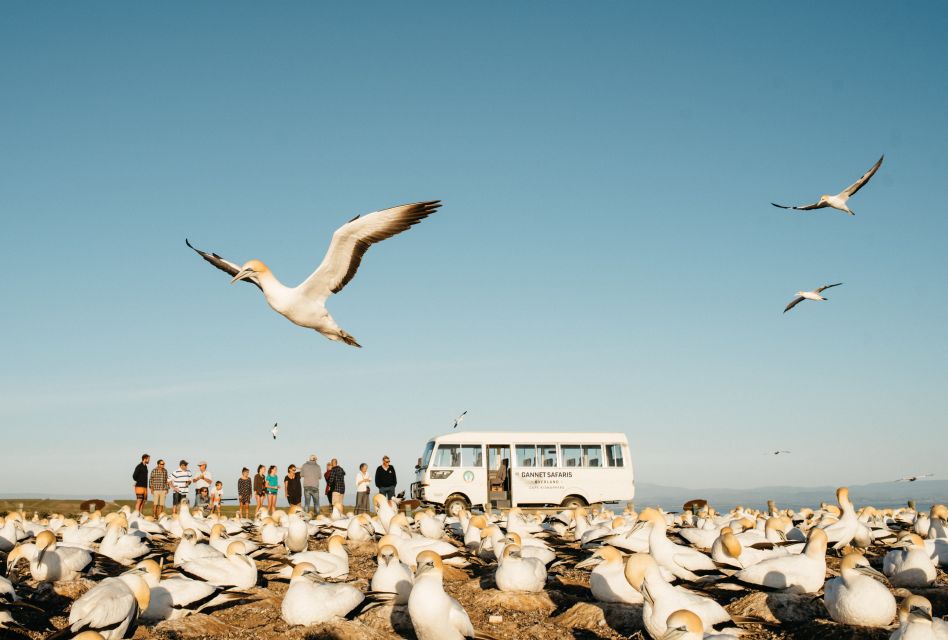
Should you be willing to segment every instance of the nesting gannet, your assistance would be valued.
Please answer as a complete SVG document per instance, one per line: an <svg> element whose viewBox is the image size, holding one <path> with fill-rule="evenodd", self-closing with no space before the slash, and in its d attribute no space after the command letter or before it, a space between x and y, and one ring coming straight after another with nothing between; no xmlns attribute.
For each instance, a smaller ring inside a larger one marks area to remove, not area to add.
<svg viewBox="0 0 948 640"><path fill-rule="evenodd" d="M685 608L674 612L667 617L666 624L667 630L660 640L737 640L738 636L726 633L706 634L700 616Z"/></svg>
<svg viewBox="0 0 948 640"><path fill-rule="evenodd" d="M83 631L95 631L101 634L104 640L119 640L133 633L141 612L147 610L150 599L150 590L146 582L140 575L132 574L123 575L103 580L82 595L72 604L69 615L68 626L48 636L47 640L58 640L75 636Z"/></svg>
<svg viewBox="0 0 948 640"><path fill-rule="evenodd" d="M764 560L735 574L735 578L742 582L763 586L774 589L785 589L801 593L816 593L824 585L826 566L827 534L823 529L812 528L806 545L800 554L777 557Z"/></svg>
<svg viewBox="0 0 948 640"><path fill-rule="evenodd" d="M884 154L861 178L838 194L834 195L822 195L817 203L810 204L802 206L788 206L772 203L771 204L777 208L800 210L805 211L829 207L836 209L849 214L851 216L856 214L847 206L847 200L862 188L873 176L882 164L884 158Z"/></svg>
<svg viewBox="0 0 948 640"><path fill-rule="evenodd" d="M408 602L409 615L418 640L458 640L475 637L475 631L467 613L457 600L445 593L443 586L443 564L440 556L433 551L425 550L418 554L414 584Z"/></svg>
<svg viewBox="0 0 948 640"><path fill-rule="evenodd" d="M521 546L514 544L507 544L504 548L502 555L498 560L498 566L495 572L495 582L500 590L506 592L525 592L536 593L542 591L545 585L547 574L546 568L542 562L536 558L523 557L521 553Z"/></svg>
<svg viewBox="0 0 948 640"><path fill-rule="evenodd" d="M74 547L62 547L58 546L55 534L50 531L43 531L36 537L35 548L35 553L28 556L31 576L35 581L51 583L62 581L70 581L79 578L94 565L94 556L87 550ZM7 560L9 567L14 565L22 552L18 552L22 544L12 551Z"/></svg>
<svg viewBox="0 0 948 640"><path fill-rule="evenodd" d="M334 535L329 538L327 545L327 551L305 551L293 554L288 557L293 566L297 566L304 562L312 566L311 571L315 573L322 578L343 579L348 578L349 568L349 558L344 546L345 541L340 535ZM284 567L278 574L282 578L290 577L293 571L293 567Z"/></svg>
<svg viewBox="0 0 948 640"><path fill-rule="evenodd" d="M643 623L651 638L661 638L667 630L667 620L670 614L681 609L687 609L699 616L705 630L710 630L711 626L731 620L727 611L712 599L698 595L682 588L671 585L663 578L655 561L649 554L633 554L627 559L624 573L631 586L640 592L643 598Z"/></svg>
<svg viewBox="0 0 948 640"><path fill-rule="evenodd" d="M321 582L313 566L307 563L301 563L294 568L289 587L284 596L281 608L281 614L284 621L291 625L312 625L326 622L338 617L344 617L361 604L365 597L359 589L349 584L329 583Z"/></svg>
<svg viewBox="0 0 948 640"><path fill-rule="evenodd" d="M452 429L456 429L461 423L464 419L468 411L466 410L456 417L453 424Z"/></svg>
<svg viewBox="0 0 948 640"><path fill-rule="evenodd" d="M230 591L203 581L177 576L161 579L161 567L153 560L148 559L138 563L133 571L138 572L150 587L150 598L148 606L141 614L141 620L153 622L178 619L194 612L198 612L205 608L216 606L245 597L247 593Z"/></svg>
<svg viewBox="0 0 948 640"><path fill-rule="evenodd" d="M885 580L885 576L870 567L868 560L861 553L853 552L844 556L840 565L840 576L826 582L824 594L824 603L831 617L837 622L853 626L876 627L886 626L891 623L896 614L896 602L889 590L880 580Z"/></svg>
<svg viewBox="0 0 948 640"><path fill-rule="evenodd" d="M184 530L176 547L173 559L173 563L179 566L189 561L207 558L220 558L224 557L226 550L226 545L223 551L219 550L211 545L197 542L197 534L194 530L189 528ZM228 546L231 541L225 542Z"/></svg>
<svg viewBox="0 0 948 640"><path fill-rule="evenodd" d="M925 587L931 585L937 577L937 571L921 537L913 533L909 533L893 546L900 547L888 552L883 559L883 571L893 586L898 587Z"/></svg>
<svg viewBox="0 0 948 640"><path fill-rule="evenodd" d="M269 306L298 326L314 329L329 339L357 347L361 346L353 337L338 326L325 307L325 303L330 295L341 291L355 275L364 255L371 245L389 238L408 229L433 213L440 207L440 201L427 201L398 206L354 218L335 231L327 253L316 271L297 287L288 287L279 282L267 266L259 260L251 260L240 267L216 254L209 254L195 248L186 240L186 244L212 265L233 276L232 282L247 280L261 289Z"/></svg>
<svg viewBox="0 0 948 640"><path fill-rule="evenodd" d="M899 628L890 635L890 640L948 640L948 622L938 618L933 618L933 612L931 603L927 598L917 595L910 595L900 602L898 609Z"/></svg>
<svg viewBox="0 0 948 640"><path fill-rule="evenodd" d="M649 553L659 565L680 579L693 581L700 578L693 571L716 571L716 565L709 557L694 549L676 544L667 538L667 525L664 516L653 508L646 508L639 515L638 520L631 530L633 532L647 526L650 526L649 539Z"/></svg>
<svg viewBox="0 0 948 640"><path fill-rule="evenodd" d="M784 313L790 310L805 299L816 301L825 301L828 299L820 295L823 290L844 284L842 283L836 283L834 284L824 285L812 291L799 291L795 294L798 296L792 300L787 306L784 311Z"/></svg>
<svg viewBox="0 0 948 640"><path fill-rule="evenodd" d="M392 603L398 606L407 605L414 579L414 575L408 565L400 561L397 551L393 545L381 545L377 556L378 566L372 577L370 585L373 592L388 593L395 593L395 598Z"/></svg>
<svg viewBox="0 0 948 640"><path fill-rule="evenodd" d="M203 580L213 585L243 589L248 589L254 586L257 580L257 569L255 561L244 554L245 548L240 540L234 540L228 547L226 557L216 557L200 558L183 563L181 570L185 575Z"/></svg>
<svg viewBox="0 0 948 640"><path fill-rule="evenodd" d="M641 594L631 586L625 577L623 557L618 550L610 546L604 546L595 550L590 557L576 564L575 569L593 567L589 580L592 595L597 601L630 604L639 604L643 602Z"/></svg>

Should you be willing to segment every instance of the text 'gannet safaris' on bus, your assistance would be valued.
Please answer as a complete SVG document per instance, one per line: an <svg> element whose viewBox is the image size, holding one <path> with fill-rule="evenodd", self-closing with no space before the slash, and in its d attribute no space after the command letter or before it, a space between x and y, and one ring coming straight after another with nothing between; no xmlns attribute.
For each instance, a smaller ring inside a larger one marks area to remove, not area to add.
<svg viewBox="0 0 948 640"><path fill-rule="evenodd" d="M208 253L195 249L186 238L186 244L214 266L233 276L231 283L244 280L260 288L271 308L299 326L316 330L329 339L357 347L362 347L353 337L338 326L325 307L325 303L329 296L342 290L355 275L366 252L371 245L401 233L436 211L441 206L439 200L403 205L355 217L334 232L328 251L321 264L306 280L296 287L288 287L279 282L267 266L259 260L250 260L240 267L215 253Z"/></svg>
<svg viewBox="0 0 948 640"><path fill-rule="evenodd" d="M779 208L806 211L829 207L842 211L852 216L856 215L847 205L848 199L861 189L869 181L879 168L883 162L884 154L860 179L836 195L822 195L819 201L815 203L801 206L789 206L771 203L774 206Z"/></svg>

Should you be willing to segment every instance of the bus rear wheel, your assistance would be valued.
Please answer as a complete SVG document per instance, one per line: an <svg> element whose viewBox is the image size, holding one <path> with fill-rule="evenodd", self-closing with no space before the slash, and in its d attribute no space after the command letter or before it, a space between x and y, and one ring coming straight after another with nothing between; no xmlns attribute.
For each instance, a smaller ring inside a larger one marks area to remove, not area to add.
<svg viewBox="0 0 948 640"><path fill-rule="evenodd" d="M457 494L453 494L444 502L444 512L450 516L457 516L460 512L461 509L470 509L471 505L465 496Z"/></svg>
<svg viewBox="0 0 948 640"><path fill-rule="evenodd" d="M566 509L573 509L579 507L584 507L589 504L580 496L572 495L566 498L561 504L562 507Z"/></svg>

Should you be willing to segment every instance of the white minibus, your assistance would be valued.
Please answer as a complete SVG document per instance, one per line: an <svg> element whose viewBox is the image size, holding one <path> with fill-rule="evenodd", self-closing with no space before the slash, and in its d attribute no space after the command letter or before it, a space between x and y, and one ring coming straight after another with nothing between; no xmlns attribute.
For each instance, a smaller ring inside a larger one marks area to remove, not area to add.
<svg viewBox="0 0 948 640"><path fill-rule="evenodd" d="M611 432L453 432L430 439L416 467L416 479L411 488L411 497L427 504L442 505L447 513L455 513L459 507L490 504L495 507L528 506L556 506L571 507L593 503L629 501L634 497L633 471L626 434Z"/></svg>

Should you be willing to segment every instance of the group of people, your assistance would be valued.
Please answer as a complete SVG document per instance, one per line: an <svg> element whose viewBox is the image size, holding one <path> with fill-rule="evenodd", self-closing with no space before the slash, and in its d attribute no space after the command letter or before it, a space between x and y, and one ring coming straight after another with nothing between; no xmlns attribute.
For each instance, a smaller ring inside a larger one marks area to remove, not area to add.
<svg viewBox="0 0 948 640"><path fill-rule="evenodd" d="M182 500L187 498L189 486L194 488L193 499L189 503L206 512L219 515L223 499L223 482L214 480L205 460L199 461L197 473L190 470L188 461L181 459L178 468L170 472L166 468L165 461L160 459L149 474L150 454L143 454L133 473L136 510L143 514L151 491L153 503L152 515L157 518L163 514L168 493L172 495L172 513L177 513ZM345 471L335 458L331 459L324 473L314 453L301 467L290 464L282 482L282 491L289 505L301 506L305 500L304 508L308 513L312 504L315 513L319 513L321 497L320 482L326 483L323 493L332 506L342 511L346 488ZM281 485L277 465L260 465L252 479L249 468L244 467L237 481L238 514L249 519L251 501L256 498L255 514L265 507L271 513L276 507ZM375 473L374 484L378 491L387 498L393 498L397 484L396 471L388 456L384 456ZM356 478L356 514L370 512L369 497L373 482L368 473L368 463L361 463Z"/></svg>

